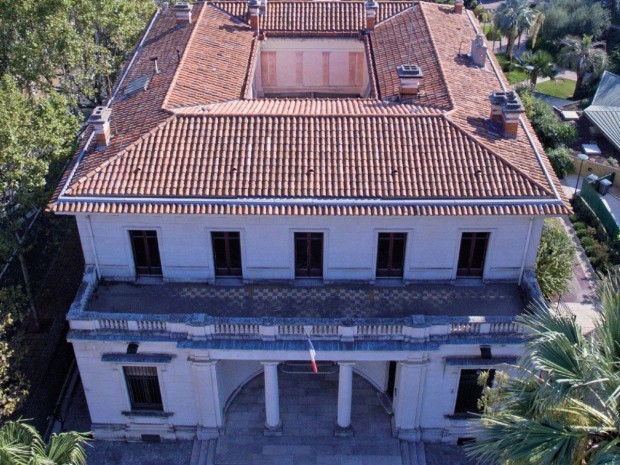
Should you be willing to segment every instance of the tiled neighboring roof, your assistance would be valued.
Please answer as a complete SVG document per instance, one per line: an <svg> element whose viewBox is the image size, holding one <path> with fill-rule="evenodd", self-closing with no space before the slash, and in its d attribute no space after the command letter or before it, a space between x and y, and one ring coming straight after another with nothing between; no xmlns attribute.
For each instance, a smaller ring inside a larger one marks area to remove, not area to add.
<svg viewBox="0 0 620 465"><path fill-rule="evenodd" d="M427 105L443 109L451 109L453 105L448 90L434 46L425 20L419 12L410 9L378 25L370 36L371 44L374 50L380 50L380 53L375 53L375 67L379 89L379 99L397 99L399 92L399 81L396 70L397 66L409 61L418 65L422 68L424 75L422 95L415 101L417 105Z"/></svg>
<svg viewBox="0 0 620 465"><path fill-rule="evenodd" d="M312 32L352 32L357 33L365 27L366 21L364 2L357 1L269 1L266 15L261 16L261 25L266 31L277 32L307 33ZM217 7L227 11L234 16L246 22L248 21L248 9L247 2L234 1L212 2ZM381 2L376 19L381 21L394 15L404 10L410 6L411 2L398 1L394 2Z"/></svg>
<svg viewBox="0 0 620 465"><path fill-rule="evenodd" d="M584 112L588 118L594 123L613 145L620 150L620 76L614 74L605 70L591 105Z"/></svg>
<svg viewBox="0 0 620 465"><path fill-rule="evenodd" d="M517 139L506 139L496 134L486 121L489 111L488 93L501 89L501 81L492 68L472 68L458 52L476 33L469 15L457 15L447 6L418 3L412 10L408 2L380 2L378 26L364 39L377 99L246 99L258 43L248 26L238 20L248 7L245 2L195 3L192 26L175 27L173 12L161 14L132 65L124 85L152 70L151 56L158 56L161 73L152 77L148 90L113 102L112 125L114 136L109 147L98 152L89 147L75 170L72 164L61 184L67 189L60 199L60 187L50 208L58 212L328 215L557 215L569 211L562 203L553 203L554 193L535 153L539 151L552 178L557 183L539 143L521 128ZM363 2L271 2L265 24L282 33L350 34L363 28L365 21ZM396 102L397 85L395 68L407 58L412 20L411 59L425 69L421 96L414 101ZM523 121L530 134L534 134L527 121Z"/></svg>
<svg viewBox="0 0 620 465"><path fill-rule="evenodd" d="M204 5L196 22L195 28L164 104L168 108L192 105L206 104L242 98L251 59L255 49L255 36L248 26L225 13L209 5ZM209 53L208 49L217 47L217 53Z"/></svg>
<svg viewBox="0 0 620 465"><path fill-rule="evenodd" d="M223 197L342 198L484 198L521 196L530 197L543 196L547 193L524 175L501 160L441 116L397 117L328 117L322 116L276 116L255 118L246 116L178 117L74 185L68 193L74 195L135 196Z"/></svg>

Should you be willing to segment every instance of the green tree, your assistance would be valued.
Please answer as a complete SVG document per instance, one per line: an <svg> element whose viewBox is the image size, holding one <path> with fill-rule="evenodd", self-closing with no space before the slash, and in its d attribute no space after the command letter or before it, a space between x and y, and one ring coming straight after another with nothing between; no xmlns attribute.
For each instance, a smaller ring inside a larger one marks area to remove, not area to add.
<svg viewBox="0 0 620 465"><path fill-rule="evenodd" d="M610 24L609 12L598 2L594 2L587 0L551 0L542 4L541 9L545 16L545 21L540 33L540 38L550 47L555 48L561 39L567 36L573 36L580 37L587 34L598 40L606 33Z"/></svg>
<svg viewBox="0 0 620 465"><path fill-rule="evenodd" d="M603 45L603 43L593 41L592 36L586 35L580 38L576 37L568 37L560 41L563 47L560 56L560 61L577 73L577 78L576 86L574 96L581 97L583 94L584 81L587 73L591 73L596 76L600 75L605 69L608 61L607 56L604 50L596 47Z"/></svg>
<svg viewBox="0 0 620 465"><path fill-rule="evenodd" d="M566 147L562 146L554 149L547 150L547 155L551 163L553 169L556 174L560 179L564 179L569 172L573 170L573 162Z"/></svg>
<svg viewBox="0 0 620 465"><path fill-rule="evenodd" d="M497 9L494 19L496 25L508 39L506 53L508 58L512 61L514 53L515 40L520 37L522 33L530 28L534 20L536 12L530 8L527 0L506 0Z"/></svg>
<svg viewBox="0 0 620 465"><path fill-rule="evenodd" d="M20 332L16 329L16 325L23 315L26 303L24 297L19 288L5 288L0 290L0 420L5 419L14 413L16 409L20 407L28 393L28 383L21 371L21 356L24 350Z"/></svg>
<svg viewBox="0 0 620 465"><path fill-rule="evenodd" d="M482 400L484 412L476 434L478 442L468 447L469 452L483 463L538 465L608 465L620 463L620 411L618 401L620 389L620 270L615 269L607 276L602 278L597 289L600 313L593 333L586 336L576 323L574 315L566 310L553 308L541 301L518 319L528 332L525 354L510 376L504 375L495 386L486 390Z"/></svg>
<svg viewBox="0 0 620 465"><path fill-rule="evenodd" d="M575 141L577 137L577 130L573 125L560 121L551 106L547 103L535 97L529 89L518 88L526 113L543 145L547 148L556 148L562 146L571 146Z"/></svg>
<svg viewBox="0 0 620 465"><path fill-rule="evenodd" d="M18 87L16 81L5 75L0 81L0 163L0 245L0 260L8 260L16 250L22 270L25 288L34 322L38 324L34 302L25 255L28 245L25 229L25 218L35 210L45 204L49 195L49 190L46 183L49 167L52 162L66 160L72 152L75 132L77 128L77 119L69 113L66 99L54 91L48 96L26 96Z"/></svg>
<svg viewBox="0 0 620 465"><path fill-rule="evenodd" d="M29 90L42 90L46 92L58 87L75 104L83 106L97 106L109 95L110 83L114 81L117 70L133 49L138 38L156 7L152 0L43 0L34 2L27 0L0 0L0 75L8 73L16 78L20 87Z"/></svg>
<svg viewBox="0 0 620 465"><path fill-rule="evenodd" d="M546 77L553 78L556 74L555 66L553 62L553 58L547 51L540 50L533 53L529 51L524 52L518 60L517 58L517 66L524 69L529 78L531 87L535 88L538 77Z"/></svg>
<svg viewBox="0 0 620 465"><path fill-rule="evenodd" d="M86 434L74 432L68 432L57 434L53 434L48 443L46 444L36 429L22 421L9 421L0 428L0 465L86 465L86 456L84 448L88 441Z"/></svg>
<svg viewBox="0 0 620 465"><path fill-rule="evenodd" d="M570 290L569 286L573 273L572 269L575 252L575 248L570 238L566 233L555 221L551 220L544 223L535 266L536 276L542 292L545 297L550 298L564 293Z"/></svg>

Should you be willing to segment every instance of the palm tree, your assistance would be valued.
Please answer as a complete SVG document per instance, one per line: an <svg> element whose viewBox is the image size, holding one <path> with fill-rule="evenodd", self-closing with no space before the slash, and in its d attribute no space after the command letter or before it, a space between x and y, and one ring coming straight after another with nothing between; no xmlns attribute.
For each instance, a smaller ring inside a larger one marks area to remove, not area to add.
<svg viewBox="0 0 620 465"><path fill-rule="evenodd" d="M494 17L495 24L508 39L508 43L506 51L508 57L512 62L515 42L523 31L529 30L534 20L536 12L529 7L528 0L507 0L499 6Z"/></svg>
<svg viewBox="0 0 620 465"><path fill-rule="evenodd" d="M0 465L86 465L86 457L83 446L87 443L88 439L83 433L69 432L52 435L47 445L36 429L22 421L7 421L0 429Z"/></svg>
<svg viewBox="0 0 620 465"><path fill-rule="evenodd" d="M525 70L530 80L531 87L535 88L538 77L546 77L553 78L556 74L555 67L553 61L553 57L547 52L541 50L534 53L530 51L525 51L517 61L517 66Z"/></svg>
<svg viewBox="0 0 620 465"><path fill-rule="evenodd" d="M486 389L481 400L484 412L475 433L479 438L478 442L468 447L468 452L482 463L566 465L585 465L620 464L620 271L618 267L600 281L597 290L600 314L591 334L585 335L575 321L575 317L566 310L552 308L545 302L540 302L518 320L528 331L525 355L511 376L504 373L496 377L496 387Z"/></svg>
<svg viewBox="0 0 620 465"><path fill-rule="evenodd" d="M560 62L577 73L577 81L574 96L582 96L584 81L587 73L600 74L605 70L608 60L607 55L603 49L596 48L604 43L600 42L594 42L592 36L584 35L583 38L569 36L561 41L562 49L560 53Z"/></svg>

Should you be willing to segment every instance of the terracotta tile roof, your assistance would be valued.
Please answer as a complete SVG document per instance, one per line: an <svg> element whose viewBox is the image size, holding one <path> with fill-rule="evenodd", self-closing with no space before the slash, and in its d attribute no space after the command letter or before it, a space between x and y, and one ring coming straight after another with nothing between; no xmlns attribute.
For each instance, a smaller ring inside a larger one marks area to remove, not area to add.
<svg viewBox="0 0 620 465"><path fill-rule="evenodd" d="M321 32L352 32L357 33L365 27L366 21L364 3L360 1L269 1L266 14L261 17L261 25L267 32L287 32L298 33ZM247 2L233 1L212 2L213 4L243 21L248 23L248 9ZM408 8L412 3L403 1L381 2L376 21L381 21L394 15Z"/></svg>
<svg viewBox="0 0 620 465"><path fill-rule="evenodd" d="M566 213L568 207L554 199L555 191L537 157L539 151L554 183L558 184L535 136L530 140L522 127L516 140L497 136L486 121L490 109L487 95L506 82L491 68L472 68L457 51L475 35L475 21L468 14L456 15L447 7L421 3L410 9L408 2L380 2L379 23L372 33L363 35L371 71L371 84L378 98L358 99L250 99L250 89L260 40L237 17L244 18L245 2L195 3L192 26L176 27L171 9L159 15L128 72L121 88L137 78L152 72L151 56L157 56L161 73L153 76L146 91L112 101L112 141L105 150L95 151L88 145L70 166L49 208L62 213L92 212L125 213L372 215L554 215ZM363 2L277 2L271 1L265 23L267 40L271 30L275 33L358 34L365 23ZM413 62L425 69L421 95L416 100L397 102L396 66L405 62L409 52ZM413 23L413 41L408 40ZM527 120L524 127L533 134Z"/></svg>

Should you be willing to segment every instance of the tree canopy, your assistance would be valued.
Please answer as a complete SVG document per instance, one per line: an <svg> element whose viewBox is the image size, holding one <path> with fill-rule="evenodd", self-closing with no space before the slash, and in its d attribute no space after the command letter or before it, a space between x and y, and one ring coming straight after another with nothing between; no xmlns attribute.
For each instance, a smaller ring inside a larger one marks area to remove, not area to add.
<svg viewBox="0 0 620 465"><path fill-rule="evenodd" d="M550 0L549 2L545 2L541 8L545 16L545 21L540 32L540 38L547 43L556 43L560 40L569 35L576 36L590 35L596 40L600 39L610 26L610 19L608 10L603 7L600 2L593 2L586 0Z"/></svg>
<svg viewBox="0 0 620 465"><path fill-rule="evenodd" d="M95 106L103 102L121 64L134 47L138 38L156 7L152 0L43 0L34 2L26 0L0 0L0 75L11 74L22 88L48 91L57 87L75 104Z"/></svg>
<svg viewBox="0 0 620 465"><path fill-rule="evenodd" d="M620 269L615 269L600 281L597 292L601 312L592 335L584 335L571 313L566 310L553 308L541 301L517 320L528 330L525 354L518 366L496 378L495 386L487 389L481 402L485 409L477 432L478 442L469 447L469 452L483 463L495 463L527 465L585 465L620 464L620 412L618 398L620 391Z"/></svg>

